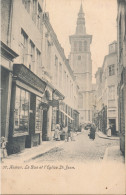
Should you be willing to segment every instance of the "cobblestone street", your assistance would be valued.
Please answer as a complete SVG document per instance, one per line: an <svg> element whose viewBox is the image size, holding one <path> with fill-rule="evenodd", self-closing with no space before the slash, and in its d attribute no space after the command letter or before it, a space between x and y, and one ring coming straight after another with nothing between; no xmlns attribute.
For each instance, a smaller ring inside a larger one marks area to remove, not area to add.
<svg viewBox="0 0 126 195"><path fill-rule="evenodd" d="M52 162L56 162L60 161L69 162L83 162L96 161L100 162L103 159L106 148L110 146L118 146L119 144L119 140L112 140L99 138L97 134L95 140L93 141L90 139L89 139L88 135L89 131L85 131L75 137L75 141L64 142L62 145L54 148L48 152L39 157L34 160L36 162L47 162L45 161Z"/></svg>

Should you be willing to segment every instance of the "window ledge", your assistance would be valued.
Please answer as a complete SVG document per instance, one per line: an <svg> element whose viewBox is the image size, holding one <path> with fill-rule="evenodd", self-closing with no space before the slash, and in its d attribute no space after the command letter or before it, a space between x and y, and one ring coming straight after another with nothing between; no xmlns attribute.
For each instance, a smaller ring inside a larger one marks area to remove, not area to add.
<svg viewBox="0 0 126 195"><path fill-rule="evenodd" d="M21 133L22 132L13 134L13 137L16 137L28 135L30 134L27 132L23 132Z"/></svg>
<svg viewBox="0 0 126 195"><path fill-rule="evenodd" d="M41 131L37 131L36 129L35 134L39 134L43 132Z"/></svg>

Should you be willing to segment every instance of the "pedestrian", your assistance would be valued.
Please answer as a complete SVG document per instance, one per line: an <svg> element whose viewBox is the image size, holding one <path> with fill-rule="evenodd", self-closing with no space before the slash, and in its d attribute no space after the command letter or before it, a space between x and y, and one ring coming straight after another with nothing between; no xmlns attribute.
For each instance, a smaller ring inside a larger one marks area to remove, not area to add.
<svg viewBox="0 0 126 195"><path fill-rule="evenodd" d="M109 128L107 130L107 136L110 137L111 137L111 125L109 125Z"/></svg>
<svg viewBox="0 0 126 195"><path fill-rule="evenodd" d="M72 128L72 123L70 123L68 127L68 130L67 141L71 141L69 140L73 141L72 140L71 136L72 138L72 132L71 134Z"/></svg>
<svg viewBox="0 0 126 195"><path fill-rule="evenodd" d="M55 129L54 138L56 141L60 141L60 125L58 124L56 124Z"/></svg>
<svg viewBox="0 0 126 195"><path fill-rule="evenodd" d="M94 124L92 124L90 130L90 134L89 135L90 139L94 140L95 138L95 136L96 128Z"/></svg>
<svg viewBox="0 0 126 195"><path fill-rule="evenodd" d="M1 137L1 161L4 162L2 161L4 157L5 159L7 156L7 149L6 148L7 144L7 140L6 142L5 137Z"/></svg>

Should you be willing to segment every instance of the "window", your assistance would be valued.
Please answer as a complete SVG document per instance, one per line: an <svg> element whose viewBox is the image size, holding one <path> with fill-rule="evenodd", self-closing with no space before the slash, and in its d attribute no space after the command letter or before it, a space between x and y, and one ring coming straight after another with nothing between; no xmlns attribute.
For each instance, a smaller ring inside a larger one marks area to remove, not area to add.
<svg viewBox="0 0 126 195"><path fill-rule="evenodd" d="M55 62L54 75L54 83L56 84L57 83L57 79L58 75L57 76L58 66L58 59L56 55L55 57Z"/></svg>
<svg viewBox="0 0 126 195"><path fill-rule="evenodd" d="M81 60L81 56L78 56L78 60Z"/></svg>
<svg viewBox="0 0 126 195"><path fill-rule="evenodd" d="M77 42L75 40L74 45L74 51L77 51Z"/></svg>
<svg viewBox="0 0 126 195"><path fill-rule="evenodd" d="M37 67L38 71L39 70L41 66L41 53L37 48L36 50L36 55Z"/></svg>
<svg viewBox="0 0 126 195"><path fill-rule="evenodd" d="M114 64L112 65L111 65L108 67L109 71L109 76L115 75L115 68Z"/></svg>
<svg viewBox="0 0 126 195"><path fill-rule="evenodd" d="M23 3L25 8L28 12L29 14L30 12L30 6L31 0L22 0L22 4Z"/></svg>
<svg viewBox="0 0 126 195"><path fill-rule="evenodd" d="M82 51L82 43L83 42L79 41L79 51Z"/></svg>
<svg viewBox="0 0 126 195"><path fill-rule="evenodd" d="M41 98L37 97L36 100L36 121L35 130L38 131L42 131L42 126L43 116L43 112L41 104Z"/></svg>
<svg viewBox="0 0 126 195"><path fill-rule="evenodd" d="M42 10L38 2L38 6L37 17L37 26L40 31L42 26L41 24L42 14Z"/></svg>
<svg viewBox="0 0 126 195"><path fill-rule="evenodd" d="M35 47L34 43L30 40L30 49L29 58L30 56L29 65L29 69L33 71L34 71L35 55Z"/></svg>
<svg viewBox="0 0 126 195"><path fill-rule="evenodd" d="M37 13L36 15L37 11L37 0L32 0L32 14L31 12L32 16L32 20L36 23L36 17Z"/></svg>
<svg viewBox="0 0 126 195"><path fill-rule="evenodd" d="M23 29L21 29L21 63L24 63L22 64L27 65L27 60L28 46L28 37L26 33L25 33Z"/></svg>
<svg viewBox="0 0 126 195"><path fill-rule="evenodd" d="M59 86L62 87L62 64L60 62L59 67Z"/></svg>
<svg viewBox="0 0 126 195"><path fill-rule="evenodd" d="M111 100L115 99L115 86L113 85L114 86L110 86L108 89L108 99Z"/></svg>
<svg viewBox="0 0 126 195"><path fill-rule="evenodd" d="M25 90L22 89L18 87L16 87L15 109L14 118L14 131L17 132L28 132L29 128L29 106L30 100L29 93Z"/></svg>
<svg viewBox="0 0 126 195"><path fill-rule="evenodd" d="M47 39L47 52L46 50L47 58L47 68L49 72L50 70L50 66L51 52L51 45L49 41Z"/></svg>
<svg viewBox="0 0 126 195"><path fill-rule="evenodd" d="M84 41L84 51L87 51L87 41Z"/></svg>

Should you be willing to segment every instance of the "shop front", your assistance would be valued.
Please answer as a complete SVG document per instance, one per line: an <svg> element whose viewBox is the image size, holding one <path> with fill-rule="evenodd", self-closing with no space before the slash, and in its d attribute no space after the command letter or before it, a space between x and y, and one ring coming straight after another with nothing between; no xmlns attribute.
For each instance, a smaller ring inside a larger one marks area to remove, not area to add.
<svg viewBox="0 0 126 195"><path fill-rule="evenodd" d="M73 110L73 120L74 118L73 123L74 131L78 131L79 129L79 112L77 110Z"/></svg>
<svg viewBox="0 0 126 195"><path fill-rule="evenodd" d="M1 51L1 64L0 68L1 74L1 90L0 88L1 96L1 137L5 137L6 141L8 140L9 119L11 95L12 79L13 62L12 64L13 59L17 57L19 55L17 54L5 44L1 41L0 43Z"/></svg>
<svg viewBox="0 0 126 195"><path fill-rule="evenodd" d="M13 77L11 98L10 119L9 129L8 148L8 153L10 154L19 152L25 148L33 147L38 145L41 144L42 138L43 116L43 110L42 101L42 97L45 91L46 83L43 81L25 66L22 64L14 64L13 67Z"/></svg>
<svg viewBox="0 0 126 195"><path fill-rule="evenodd" d="M55 129L56 124L62 124L61 114L60 109L60 100L61 102L64 98L64 95L60 93L56 88L54 91L53 89L52 100L50 103L50 104L52 107L52 124L51 128L52 132L52 137L53 137Z"/></svg>

